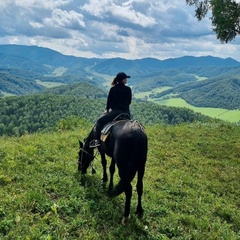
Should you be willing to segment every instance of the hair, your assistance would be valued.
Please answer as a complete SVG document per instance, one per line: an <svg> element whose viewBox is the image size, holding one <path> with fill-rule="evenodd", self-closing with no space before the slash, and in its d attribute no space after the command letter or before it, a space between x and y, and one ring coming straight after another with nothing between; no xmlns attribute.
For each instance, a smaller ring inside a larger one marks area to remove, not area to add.
<svg viewBox="0 0 240 240"><path fill-rule="evenodd" d="M114 85L118 84L118 82L117 77L115 77L112 82L111 85L112 86L116 86Z"/></svg>

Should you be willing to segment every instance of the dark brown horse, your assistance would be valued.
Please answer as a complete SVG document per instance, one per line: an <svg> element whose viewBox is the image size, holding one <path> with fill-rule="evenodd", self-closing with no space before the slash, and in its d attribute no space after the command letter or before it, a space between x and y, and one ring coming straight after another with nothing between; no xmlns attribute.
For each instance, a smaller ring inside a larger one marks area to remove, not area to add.
<svg viewBox="0 0 240 240"><path fill-rule="evenodd" d="M137 185L136 185L138 196L138 203L136 212L140 217L143 213L141 199L143 191L143 178L145 170L145 164L147 159L148 141L146 133L143 126L138 121L128 120L120 120L113 125L107 138L105 141L101 141L101 146L97 147L100 153L103 169L103 181L105 182L108 180L106 168L107 164L105 154L112 158L111 164L109 168L110 172L109 195L113 197L125 192L125 204L124 219L129 218L132 193L132 187L131 183L137 172ZM87 170L94 158L94 149L90 147L91 142L94 136L94 127L82 144L79 140L80 145L79 156L78 170L85 174ZM113 187L113 177L115 170L115 164L117 164L120 181L114 189Z"/></svg>

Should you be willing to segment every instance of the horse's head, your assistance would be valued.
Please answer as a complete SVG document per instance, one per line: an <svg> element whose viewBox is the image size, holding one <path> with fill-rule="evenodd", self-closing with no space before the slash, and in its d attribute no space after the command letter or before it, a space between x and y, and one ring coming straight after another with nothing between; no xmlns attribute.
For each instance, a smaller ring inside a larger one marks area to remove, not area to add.
<svg viewBox="0 0 240 240"><path fill-rule="evenodd" d="M80 146L78 154L78 171L81 171L84 175L87 171L88 166L89 167L91 163L94 159L94 153L93 148L90 148L88 142L84 141L84 143L79 140L79 144Z"/></svg>

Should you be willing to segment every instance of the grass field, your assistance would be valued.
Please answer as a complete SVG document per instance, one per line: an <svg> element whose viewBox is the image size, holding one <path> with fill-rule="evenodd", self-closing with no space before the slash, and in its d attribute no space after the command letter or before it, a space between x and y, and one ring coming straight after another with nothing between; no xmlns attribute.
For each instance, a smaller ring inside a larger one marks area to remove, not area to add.
<svg viewBox="0 0 240 240"><path fill-rule="evenodd" d="M47 88L57 87L62 85L66 85L65 84L57 82L43 82L39 80L36 80L36 83L43 86Z"/></svg>
<svg viewBox="0 0 240 240"><path fill-rule="evenodd" d="M238 110L230 110L218 108L211 108L195 107L187 103L186 102L186 101L180 98L173 98L168 100L154 101L155 102L161 105L171 106L180 107L185 107L191 109L196 112L199 112L203 114L211 117L220 119L231 122L239 122L240 120L240 111Z"/></svg>
<svg viewBox="0 0 240 240"><path fill-rule="evenodd" d="M153 94L160 93L169 89L171 88L169 87L160 87L162 88L157 88L153 89L150 91L144 92L134 93L134 97L139 98L143 98L147 97L148 98L150 94Z"/></svg>
<svg viewBox="0 0 240 240"><path fill-rule="evenodd" d="M102 172L99 157L95 160L94 165L97 173L93 176L90 170L82 185L81 176L77 171L78 137L85 137L92 125L81 123L82 127L69 131L61 131L50 133L41 133L19 137L0 137L0 240L27 239L65 240L88 239L96 240L103 239L135 240L140 239L144 240L191 239L202 240L209 239L240 240L240 200L239 196L240 182L240 145L239 141L240 127L232 124L221 124L199 123L174 126L145 126L149 139L149 146L148 159L144 181L143 206L146 212L141 220L134 215L137 201L136 192L134 188L131 210L131 217L127 226L122 226L120 222L123 213L124 195L112 199L107 197L107 192L101 182L101 176ZM117 172L114 181L118 181Z"/></svg>

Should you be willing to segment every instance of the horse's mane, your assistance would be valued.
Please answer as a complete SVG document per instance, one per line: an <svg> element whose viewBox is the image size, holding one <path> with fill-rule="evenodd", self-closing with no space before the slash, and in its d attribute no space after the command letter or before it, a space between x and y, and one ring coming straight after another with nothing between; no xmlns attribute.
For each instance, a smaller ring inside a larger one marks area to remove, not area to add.
<svg viewBox="0 0 240 240"><path fill-rule="evenodd" d="M95 124L87 136L84 140L85 143L89 143L92 139L93 141L95 130L95 126L96 126Z"/></svg>

